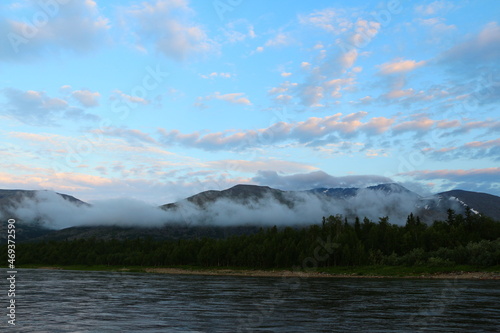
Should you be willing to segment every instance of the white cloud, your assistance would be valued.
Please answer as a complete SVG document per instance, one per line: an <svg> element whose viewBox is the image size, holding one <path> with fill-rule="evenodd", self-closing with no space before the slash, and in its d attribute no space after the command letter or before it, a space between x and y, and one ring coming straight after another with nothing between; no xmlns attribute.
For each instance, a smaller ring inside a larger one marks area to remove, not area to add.
<svg viewBox="0 0 500 333"><path fill-rule="evenodd" d="M228 72L213 72L207 75L200 75L201 77L205 79L209 79L218 77L225 78L231 78L232 76L232 74Z"/></svg>
<svg viewBox="0 0 500 333"><path fill-rule="evenodd" d="M123 99L131 103L138 104L146 105L150 104L150 101L144 98L136 96L133 96L126 94L119 90L115 90L114 92L115 94L116 95L111 97L112 99L116 98L117 95L118 96Z"/></svg>
<svg viewBox="0 0 500 333"><path fill-rule="evenodd" d="M205 54L214 50L216 43L210 39L202 26L190 21L193 11L185 0L158 0L155 2L143 2L128 9L127 14L126 23L136 27L135 35L139 46L146 49L150 41L152 41L157 51L165 55L178 61L186 60L189 57L198 54Z"/></svg>
<svg viewBox="0 0 500 333"><path fill-rule="evenodd" d="M439 13L446 12L454 8L455 6L452 2L444 0L439 0L425 5L418 5L415 7L415 11L420 14L426 16L435 15Z"/></svg>
<svg viewBox="0 0 500 333"><path fill-rule="evenodd" d="M211 100L213 99L222 100L229 103L234 104L249 105L253 105L247 97L246 98L244 93L235 93L221 94L220 92L216 92L213 94L202 98L202 100Z"/></svg>
<svg viewBox="0 0 500 333"><path fill-rule="evenodd" d="M442 54L440 58L441 62L446 64L451 63L467 64L468 69L475 69L475 64L482 65L490 62L498 64L498 60L500 59L500 27L497 22L490 22L477 34L472 36L463 42L456 45Z"/></svg>
<svg viewBox="0 0 500 333"><path fill-rule="evenodd" d="M330 33L337 35L345 32L352 28L353 23L345 17L344 11L338 9L328 8L327 9L316 11L308 15L303 15L299 16L299 23L305 25L309 25L323 30Z"/></svg>
<svg viewBox="0 0 500 333"><path fill-rule="evenodd" d="M238 93L222 94L216 93L216 94L212 96L216 99L223 100L230 103L237 104L251 105L252 104L248 98L244 97L245 93Z"/></svg>
<svg viewBox="0 0 500 333"><path fill-rule="evenodd" d="M245 20L238 20L227 23L223 30L226 41L230 43L242 42L249 38L253 39L257 36L254 30L254 25L250 24Z"/></svg>
<svg viewBox="0 0 500 333"><path fill-rule="evenodd" d="M13 61L37 59L47 54L57 53L61 50L69 50L79 53L89 52L97 48L107 37L107 31L110 27L108 20L100 12L96 3L91 0L84 1L53 1L54 9L47 11L42 10L37 1L29 1L26 6L35 11L30 20L25 21L26 12L22 10L14 11L20 17L7 20L0 15L0 35L8 37L0 39L0 59ZM39 21L33 21L36 16Z"/></svg>
<svg viewBox="0 0 500 333"><path fill-rule="evenodd" d="M282 33L278 33L277 35L267 41L264 46L269 47L275 47L286 46L290 44L292 40L288 34Z"/></svg>
<svg viewBox="0 0 500 333"><path fill-rule="evenodd" d="M34 125L55 125L59 123L61 119L67 119L93 121L97 121L100 117L86 113L80 109L70 105L66 100L56 97L49 97L45 92L29 90L25 91L11 88L6 88L0 91L5 97L7 102L4 106L5 113L24 123Z"/></svg>
<svg viewBox="0 0 500 333"><path fill-rule="evenodd" d="M97 100L101 97L99 92L94 92L87 90L78 90L73 92L72 91L71 96L75 99L81 104L86 107L94 107L99 105L99 101Z"/></svg>

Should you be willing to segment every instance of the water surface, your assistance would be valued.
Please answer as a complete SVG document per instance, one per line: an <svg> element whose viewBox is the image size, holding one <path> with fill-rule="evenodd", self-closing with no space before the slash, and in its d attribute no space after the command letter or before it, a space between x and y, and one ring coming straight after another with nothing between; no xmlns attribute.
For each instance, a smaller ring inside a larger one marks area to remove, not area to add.
<svg viewBox="0 0 500 333"><path fill-rule="evenodd" d="M498 332L500 327L500 290L498 281L476 280L382 279L310 278L290 278L176 275L131 273L43 270L18 270L16 290L16 328L12 331L29 332L347 332ZM5 309L0 327L13 328L7 324ZM7 282L2 282L1 288L7 292ZM6 306L9 299L4 295Z"/></svg>

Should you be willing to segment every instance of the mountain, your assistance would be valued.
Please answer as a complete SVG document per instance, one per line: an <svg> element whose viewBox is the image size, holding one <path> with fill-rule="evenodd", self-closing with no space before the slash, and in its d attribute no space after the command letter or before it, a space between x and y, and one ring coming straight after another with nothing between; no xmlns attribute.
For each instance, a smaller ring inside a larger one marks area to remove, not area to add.
<svg viewBox="0 0 500 333"><path fill-rule="evenodd" d="M88 204L70 195L55 192L46 190L24 190L16 189L10 190L4 189L0 189L0 211L2 208L6 208L6 206L13 205L20 202L25 199L34 199L36 195L40 193L54 193L59 196L68 201L77 205L88 205Z"/></svg>
<svg viewBox="0 0 500 333"><path fill-rule="evenodd" d="M462 190L452 190L450 191L442 192L435 195L442 200L454 201L464 208L468 206L474 212L480 213L490 217L496 220L500 220L500 197L493 195L485 193L468 191Z"/></svg>
<svg viewBox="0 0 500 333"><path fill-rule="evenodd" d="M7 220L11 218L18 219L12 211L26 200L40 200L37 196L39 194L47 194L52 195L54 194L71 203L77 206L88 205L88 204L70 195L43 190L28 190L14 189L10 190L4 189L0 189L0 218L2 218L2 230L6 230ZM16 241L23 241L42 237L53 232L54 230L44 226L42 216L38 216L28 223L16 223ZM0 243L5 242L7 238L7 233L2 233L0 236Z"/></svg>
<svg viewBox="0 0 500 333"><path fill-rule="evenodd" d="M353 197L357 195L362 191L369 191L382 193L387 194L409 194L416 198L420 197L419 195L413 192L398 184L394 183L388 183L386 184L381 184L364 188L317 188L306 191L317 195L326 195L326 196L338 199L345 199Z"/></svg>
<svg viewBox="0 0 500 333"><path fill-rule="evenodd" d="M215 190L205 191L192 196L180 201L180 202L162 205L161 208L166 209L174 209L184 202L190 202L202 208L206 208L210 204L222 199L230 200L242 204L247 204L253 201L264 200L262 199L271 198L276 200L282 204L290 207L294 207L294 201L289 198L287 198L286 191L275 189L265 186L239 184L228 189L219 191Z"/></svg>
<svg viewBox="0 0 500 333"><path fill-rule="evenodd" d="M0 215L5 225L8 218L16 218L14 213L17 208L23 210L25 219L18 219L16 226L16 239L20 241L27 240L57 240L95 237L105 239L113 238L122 239L141 237L150 237L154 239L169 239L205 237L223 238L235 234L258 232L256 225L300 225L316 223L324 216L340 214L352 221L355 216L362 218L366 216L375 221L380 217L389 216L391 223L404 224L410 211L424 222L431 223L435 220L445 220L450 208L461 214L465 212L465 207L471 207L471 212L486 215L500 221L500 197L484 193L457 190L442 192L425 198L398 184L380 184L364 188L317 188L305 191L284 191L266 186L248 185L237 185L221 191L205 191L179 201L160 206L162 210L152 207L161 218L146 228L148 218L143 209L129 217L123 214L117 220L119 225L95 226L78 226L57 230L51 230L46 227L50 223L51 214L61 214L71 220L71 214L84 213L93 213L92 218L99 222L99 216L93 209L98 205L92 206L70 195L46 191L14 190L0 190ZM123 204L99 210L107 213L123 208ZM73 209L83 206L93 208L88 210ZM1 234L0 242L5 242L5 234ZM68 206L67 202L71 204L71 210L63 210Z"/></svg>

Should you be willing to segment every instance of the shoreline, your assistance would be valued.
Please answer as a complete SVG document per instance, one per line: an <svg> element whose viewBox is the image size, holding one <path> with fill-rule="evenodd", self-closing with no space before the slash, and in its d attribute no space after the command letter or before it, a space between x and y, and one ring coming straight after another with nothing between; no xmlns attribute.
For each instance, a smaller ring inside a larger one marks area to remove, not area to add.
<svg viewBox="0 0 500 333"><path fill-rule="evenodd" d="M141 267L83 266L38 266L34 267L18 267L20 268L54 270L106 271L113 272L147 273L154 274L187 275L226 276L261 277L272 277L276 278L285 277L312 278L354 278L387 279L453 279L476 280L500 280L500 272L478 271L458 271L427 273L419 273L409 274L394 272L393 274L363 273L347 272L337 273L318 271L300 271L282 270L278 269L274 270L244 269L216 268L197 268L161 267Z"/></svg>
<svg viewBox="0 0 500 333"><path fill-rule="evenodd" d="M236 270L226 269L204 270L192 270L177 268L146 268L145 273L167 274L190 275L228 276L272 277L289 277L312 278L361 278L384 279L394 278L411 279L459 279L482 280L500 280L500 273L488 272L462 272L444 273L432 274L391 276L393 275L359 275L354 273L348 274L340 274L321 272L311 272L280 270L271 271L259 270Z"/></svg>

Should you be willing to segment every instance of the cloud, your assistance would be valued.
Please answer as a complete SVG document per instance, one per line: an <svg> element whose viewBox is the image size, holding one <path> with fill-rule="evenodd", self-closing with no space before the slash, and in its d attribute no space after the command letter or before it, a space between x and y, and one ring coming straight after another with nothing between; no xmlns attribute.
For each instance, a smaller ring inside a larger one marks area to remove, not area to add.
<svg viewBox="0 0 500 333"><path fill-rule="evenodd" d="M298 88L298 96L301 100L301 102L304 106L313 107L324 106L320 102L324 96L324 87L310 84L306 83L307 84L299 84L297 88Z"/></svg>
<svg viewBox="0 0 500 333"><path fill-rule="evenodd" d="M60 229L74 226L93 225L149 226L160 225L169 220L166 212L157 207L149 205L141 201L130 199L114 199L98 201L93 202L91 206L76 204L65 199L53 191L37 191L33 198L25 197L22 201L7 209L11 215L12 214L20 221L27 223L38 220L47 227L53 229Z"/></svg>
<svg viewBox="0 0 500 333"><path fill-rule="evenodd" d="M398 124L393 127L393 132L397 134L402 132L415 131L420 132L429 130L435 123L435 121L431 119L425 117L420 119L408 121L403 122Z"/></svg>
<svg viewBox="0 0 500 333"><path fill-rule="evenodd" d="M53 230L76 226L101 225L134 226L144 227L159 226L170 223L190 225L300 225L316 223L324 216L339 214L351 217L356 215L361 217L365 216L371 219L389 215L393 223L404 224L409 213L414 210L417 197L411 194L400 193L389 194L363 189L358 191L356 196L341 200L334 199L303 192L280 192L279 197L269 193L260 198L239 199L220 198L203 206L199 206L187 200L178 201L175 209L164 210L137 200L125 198L92 201L91 206L72 202L52 191L36 191L33 197L27 197L7 208L7 214L22 223L29 223L37 220Z"/></svg>
<svg viewBox="0 0 500 333"><path fill-rule="evenodd" d="M369 133L374 134L380 134L385 132L389 130L395 121L394 119L391 119L383 117L375 117L371 119L368 122L363 125L363 129Z"/></svg>
<svg viewBox="0 0 500 333"><path fill-rule="evenodd" d="M424 5L418 5L415 7L415 11L419 14L427 16L434 15L435 15L442 12L446 12L454 8L455 6L452 2L444 0L440 0Z"/></svg>
<svg viewBox="0 0 500 333"><path fill-rule="evenodd" d="M485 148L500 147L500 139L494 139L496 140L482 141L475 141L467 143L463 146L470 148Z"/></svg>
<svg viewBox="0 0 500 333"><path fill-rule="evenodd" d="M212 51L216 47L216 43L210 39L202 26L192 22L191 18L194 13L185 0L158 0L155 2L144 2L127 9L125 18L126 24L131 26L136 29L134 33L139 47L143 49L147 49L148 44L153 43L157 51L168 57L178 61L183 61L194 55L201 54L205 54Z"/></svg>
<svg viewBox="0 0 500 333"><path fill-rule="evenodd" d="M100 118L94 115L86 113L81 109L71 106L66 100L55 97L50 97L44 92L30 90L24 91L11 88L6 88L0 91L5 97L7 101L4 105L4 110L11 116L24 123L34 125L58 125L61 119L66 119L89 121L98 121Z"/></svg>
<svg viewBox="0 0 500 333"><path fill-rule="evenodd" d="M422 170L414 171L398 174L399 175L411 176L417 179L433 180L434 179L445 179L453 181L468 181L487 182L498 183L500 178L500 167L490 167L492 168L475 169L471 169L465 170L461 169L455 170L450 169L432 170Z"/></svg>
<svg viewBox="0 0 500 333"><path fill-rule="evenodd" d="M496 122L470 122L459 125L450 120L450 126L443 126L444 122L435 120L422 116L417 119L403 121L399 121L395 118L375 117L363 121L369 113L362 111L344 116L340 113L323 117L310 117L303 121L289 122L278 122L268 127L254 130L227 130L222 132L208 133L193 132L187 135L176 130L167 131L163 129L159 130L160 142L166 145L174 144L208 150L242 150L283 143L297 143L312 147L330 143L332 139L338 141L363 134L378 135L391 131L395 134L414 131L421 132L432 130L446 130L452 128L452 133L444 133L440 135L456 135L460 131L468 131L485 128L490 130L496 126Z"/></svg>
<svg viewBox="0 0 500 333"><path fill-rule="evenodd" d="M381 23L360 18L354 19L343 10L332 8L328 8L320 11L315 11L307 15L299 15L299 24L320 29L335 36L335 43L326 48L321 44L319 55L311 62L302 62L301 69L308 74L294 91L294 97L298 98L304 107L327 107L331 98L338 99L343 96L343 91L352 91L356 89L356 82L355 77L363 68L354 66L359 57L368 53L359 50L366 46L377 35L381 28ZM338 104L338 100L332 103Z"/></svg>
<svg viewBox="0 0 500 333"><path fill-rule="evenodd" d="M264 45L266 47L279 47L286 46L290 44L292 40L290 36L288 34L280 32L275 36L267 41Z"/></svg>
<svg viewBox="0 0 500 333"><path fill-rule="evenodd" d="M290 103L293 98L294 89L296 89L298 85L297 83L293 83L288 81L281 83L278 87L274 87L268 90L268 94L273 97L271 98L276 102L282 104L286 104Z"/></svg>
<svg viewBox="0 0 500 333"><path fill-rule="evenodd" d="M244 19L239 19L239 20L228 22L222 30L227 42L232 43L240 42L244 41L248 38L252 39L256 37L256 34L254 30L254 26Z"/></svg>
<svg viewBox="0 0 500 333"><path fill-rule="evenodd" d="M348 31L353 28L353 23L345 17L345 12L340 9L327 8L327 9L315 11L307 15L299 15L299 24L307 25L318 28L330 33L337 35Z"/></svg>
<svg viewBox="0 0 500 333"><path fill-rule="evenodd" d="M245 160L221 160L204 163L207 167L219 169L230 170L249 173L256 173L261 170L266 170L280 172L299 172L316 170L317 168L307 164L295 162L273 159L267 159L263 160L253 160L249 161Z"/></svg>
<svg viewBox="0 0 500 333"><path fill-rule="evenodd" d="M439 161L446 161L460 159L466 159L470 160L475 159L489 159L497 162L500 161L500 139L494 139L492 140L468 142L460 146L446 147L438 149L432 148L427 148L423 150L425 154Z"/></svg>
<svg viewBox="0 0 500 333"><path fill-rule="evenodd" d="M112 127L103 128L90 131L94 134L122 138L133 144L143 143L150 144L157 144L156 140L152 138L149 134L144 133L139 130L133 129L128 129Z"/></svg>
<svg viewBox="0 0 500 333"><path fill-rule="evenodd" d="M377 35L381 28L381 24L376 21L371 21L360 19L358 19L354 26L354 32L352 32L347 41L350 46L356 48L361 48L369 44L376 35Z"/></svg>
<svg viewBox="0 0 500 333"><path fill-rule="evenodd" d="M115 90L113 96L111 96L111 99L121 98L126 101L130 103L146 105L150 104L150 100L147 99L142 97L128 95L119 90Z"/></svg>
<svg viewBox="0 0 500 333"><path fill-rule="evenodd" d="M450 126L446 128L454 128L454 130L448 132L441 135L444 137L449 136L453 136L462 135L470 132L474 130L487 130L492 133L500 129L500 121L493 119L489 119L482 121L471 121L460 123L460 126Z"/></svg>
<svg viewBox="0 0 500 333"><path fill-rule="evenodd" d="M439 56L439 62L443 64L457 63L469 67L475 67L475 65L483 65L489 63L494 63L498 64L500 60L500 28L496 22L491 22L484 27L479 33L456 45Z"/></svg>
<svg viewBox="0 0 500 333"><path fill-rule="evenodd" d="M87 90L78 90L72 92L71 95L76 100L85 107L94 107L99 105L99 101L97 100L101 97L99 92L94 92Z"/></svg>
<svg viewBox="0 0 500 333"><path fill-rule="evenodd" d="M197 100L197 104L200 105L205 105L200 102L204 101L213 100L213 99L220 100L227 102L231 104L244 105L252 105L251 101L246 97L245 98L245 93L234 93L222 94L219 92L214 92L216 93L203 97L199 97Z"/></svg>
<svg viewBox="0 0 500 333"><path fill-rule="evenodd" d="M69 50L78 53L84 53L94 50L101 45L107 37L107 32L109 28L108 19L101 14L95 1L91 0L81 1L54 1L52 6L43 7L38 5L37 1L29 0L26 7L11 12L11 18L0 17L0 35L8 37L0 39L0 60L19 61L37 59L48 54L57 53L61 50ZM33 19L27 21L19 19L27 16Z"/></svg>
<svg viewBox="0 0 500 333"><path fill-rule="evenodd" d="M349 78L335 79L325 82L326 87L331 89L330 93L331 97L339 98L342 97L342 92L343 90L347 90L351 87L355 85L355 79L351 77Z"/></svg>
<svg viewBox="0 0 500 333"><path fill-rule="evenodd" d="M387 75L405 73L412 71L416 69L425 65L427 63L424 61L417 62L414 60L405 60L399 59L392 62L382 64L378 66L380 69L379 73L383 75Z"/></svg>
<svg viewBox="0 0 500 333"><path fill-rule="evenodd" d="M207 75L199 75L203 78L206 79L210 79L218 77L227 78L231 78L232 76L232 74L231 73L221 72L213 72Z"/></svg>
<svg viewBox="0 0 500 333"><path fill-rule="evenodd" d="M281 175L274 171L259 171L256 176L251 180L260 185L263 185L284 190L307 190L315 188L333 188L366 187L371 185L375 185L383 183L392 183L393 181L389 178L381 176L371 175L357 175L336 177L328 174L322 171L315 171L308 173L301 173L290 175Z"/></svg>
<svg viewBox="0 0 500 333"><path fill-rule="evenodd" d="M456 25L450 24L452 25L447 25L444 18L436 17L432 17L434 18L429 18L425 19L419 18L415 20L418 24L424 27L430 29L432 38L429 41L437 43L442 42L442 41L447 35L449 33L457 29Z"/></svg>

